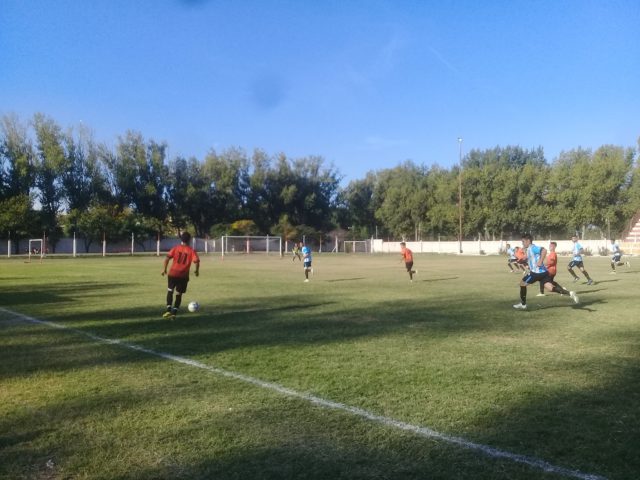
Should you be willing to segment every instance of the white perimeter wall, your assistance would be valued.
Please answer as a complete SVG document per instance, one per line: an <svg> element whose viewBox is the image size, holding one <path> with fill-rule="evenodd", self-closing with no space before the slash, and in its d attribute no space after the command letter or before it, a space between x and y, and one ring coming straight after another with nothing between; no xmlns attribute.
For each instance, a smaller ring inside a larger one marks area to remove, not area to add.
<svg viewBox="0 0 640 480"><path fill-rule="evenodd" d="M517 246L523 246L520 239L513 240L493 241L462 241L462 247L463 255L496 255L505 250L506 243L510 243L512 247ZM407 247L415 253L426 253L459 254L459 241L406 241ZM385 242L380 239L372 239L372 253L400 253L400 242ZM556 251L560 254L567 254L572 251L573 245L571 240L542 239L534 240L534 244L547 248L551 240L556 241L558 245ZM584 240L580 241L581 245L593 255L598 255L600 247L608 250L611 241L604 239L600 240Z"/></svg>

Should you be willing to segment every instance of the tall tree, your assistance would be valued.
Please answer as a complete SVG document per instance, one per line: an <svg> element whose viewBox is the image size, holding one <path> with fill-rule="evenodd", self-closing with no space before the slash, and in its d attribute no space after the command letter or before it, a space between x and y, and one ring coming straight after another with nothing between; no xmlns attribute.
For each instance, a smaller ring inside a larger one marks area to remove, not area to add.
<svg viewBox="0 0 640 480"><path fill-rule="evenodd" d="M64 192L62 184L62 175L66 166L65 155L63 144L63 136L60 126L52 119L41 114L36 114L33 122L37 140L36 171L36 185L38 192L41 209L41 215L42 227L47 231L51 246L55 251L55 245L61 233L57 220L57 215L61 208L64 197Z"/></svg>
<svg viewBox="0 0 640 480"><path fill-rule="evenodd" d="M130 207L139 213L145 216L164 220L168 211L166 200L168 184L168 169L165 163L166 157L166 145L157 143L152 140L147 143L139 132L128 131L124 136L119 138L115 153L102 149L101 157L108 170L108 180L116 201L121 208Z"/></svg>
<svg viewBox="0 0 640 480"><path fill-rule="evenodd" d="M435 166L428 171L425 179L427 192L430 198L430 207L427 211L425 222L425 230L431 233L433 238L437 238L442 235L445 236L457 236L458 228L459 213L457 205L458 199L458 172L454 170L448 170Z"/></svg>
<svg viewBox="0 0 640 480"><path fill-rule="evenodd" d="M312 229L327 229L331 223L340 179L337 172L331 166L325 166L322 157L308 157L292 160L281 154L273 161L259 151L254 153L251 164L251 171L248 182L250 189L247 196L247 206L253 219L266 234L280 223L282 215L286 215L289 222L296 226L305 225Z"/></svg>
<svg viewBox="0 0 640 480"><path fill-rule="evenodd" d="M377 220L384 224L391 234L397 237L410 238L414 236L422 221L426 219L428 207L426 201L425 184L423 180L425 170L411 162L406 162L397 167L379 172L378 181L373 198L380 205L376 208L375 215Z"/></svg>
<svg viewBox="0 0 640 480"><path fill-rule="evenodd" d="M8 198L18 195L29 195L35 179L35 156L32 144L29 138L27 126L21 123L16 115L5 115L0 120L0 176L0 198Z"/></svg>
<svg viewBox="0 0 640 480"><path fill-rule="evenodd" d="M367 238L376 232L376 228L377 222L375 216L375 210L373 201L373 197L376 183L376 176L374 172L369 172L364 179L351 181L347 186L339 192L338 208L340 209L339 221L342 226L350 228L356 231L359 238Z"/></svg>
<svg viewBox="0 0 640 480"><path fill-rule="evenodd" d="M32 207L32 200L29 195L22 194L12 196L0 201L0 223L2 236L14 240L14 252L18 254L18 241L24 238L28 238L32 234L36 233L38 226L38 221L37 216Z"/></svg>
<svg viewBox="0 0 640 480"><path fill-rule="evenodd" d="M109 202L110 198L105 177L100 160L97 147L88 128L81 125L75 132L72 128L63 137L63 143L65 154L65 164L62 174L62 183L67 203L68 210L86 210L93 202Z"/></svg>
<svg viewBox="0 0 640 480"><path fill-rule="evenodd" d="M606 231L611 223L624 222L625 203L628 199L624 192L629 189L633 162L633 152L620 147L603 146L594 153L590 150L577 149L562 153L553 164L550 179L551 192L550 197L562 212L562 219L567 226L570 234L581 229L583 236L589 226L596 226Z"/></svg>

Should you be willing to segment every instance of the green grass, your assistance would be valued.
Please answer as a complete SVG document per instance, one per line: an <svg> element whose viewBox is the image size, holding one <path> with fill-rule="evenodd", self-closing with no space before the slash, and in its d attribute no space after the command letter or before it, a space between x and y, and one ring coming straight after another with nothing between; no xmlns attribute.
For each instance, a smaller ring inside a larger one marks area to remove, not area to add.
<svg viewBox="0 0 640 480"><path fill-rule="evenodd" d="M398 256L353 256L315 255L313 281L304 285L301 263L275 257L204 257L200 278L192 278L184 304L193 298L203 305L198 314L181 313L175 321L162 320L166 281L160 274L163 259L146 257L54 259L29 264L17 259L0 259L1 307L72 328L64 330L20 320L16 315L0 310L0 479L155 479L159 478L274 479L384 479L559 479L565 476L421 436L205 370L89 338L76 330L179 356L376 414L566 468L614 479L640 478L640 323L640 269L620 267L618 275L609 275L608 258L586 258L586 265L597 285L570 284L568 272L561 268L557 280L579 292L582 304L574 306L566 296L536 297L537 287L529 287L529 312L514 311L510 305L519 301L516 275L509 274L503 257L415 256L419 274L411 285Z"/></svg>

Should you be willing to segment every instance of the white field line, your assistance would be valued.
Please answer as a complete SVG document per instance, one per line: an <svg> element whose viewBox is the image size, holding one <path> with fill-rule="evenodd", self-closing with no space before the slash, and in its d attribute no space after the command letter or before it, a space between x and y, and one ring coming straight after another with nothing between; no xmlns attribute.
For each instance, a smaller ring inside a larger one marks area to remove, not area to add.
<svg viewBox="0 0 640 480"><path fill-rule="evenodd" d="M239 373L217 367L207 365L197 361L163 352L156 351L134 344L115 339L104 338L91 333L76 329L54 322L37 319L0 307L0 311L23 321L39 324L72 332L106 344L115 345L197 368L283 394L287 396L302 399L319 406L349 413L365 419L402 430L411 432L424 438L433 439L456 445L466 449L478 451L492 458L505 459L516 463L520 463L545 472L582 480L607 480L606 477L595 474L591 474L554 465L537 458L508 452L486 445L480 444L458 437L447 435L426 427L409 424L389 417L381 416L363 409L332 401L310 394L296 391L275 383L265 381Z"/></svg>

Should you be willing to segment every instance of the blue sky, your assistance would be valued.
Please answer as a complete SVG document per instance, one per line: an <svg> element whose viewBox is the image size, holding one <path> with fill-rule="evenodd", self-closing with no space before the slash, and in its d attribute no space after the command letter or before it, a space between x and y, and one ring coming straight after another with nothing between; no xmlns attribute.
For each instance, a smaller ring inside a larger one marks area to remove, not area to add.
<svg viewBox="0 0 640 480"><path fill-rule="evenodd" d="M15 113L26 122L37 112L48 114L65 128L82 123L92 128L96 140L112 145L128 129L139 131L148 139L168 142L170 155L204 157L211 148L219 152L229 147L260 148L271 154L282 152L291 157L319 155L342 172L345 182L364 177L367 171L389 168L409 159L419 164L449 167L458 161L458 137L463 137L463 151L501 146L543 147L550 162L562 151L580 147L595 149L605 143L636 148L640 129L640 3L636 0L445 1L165 0L2 0L0 7L0 115Z"/></svg>

